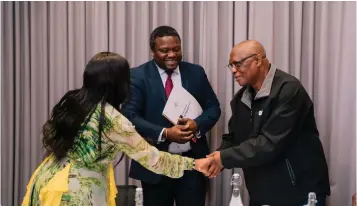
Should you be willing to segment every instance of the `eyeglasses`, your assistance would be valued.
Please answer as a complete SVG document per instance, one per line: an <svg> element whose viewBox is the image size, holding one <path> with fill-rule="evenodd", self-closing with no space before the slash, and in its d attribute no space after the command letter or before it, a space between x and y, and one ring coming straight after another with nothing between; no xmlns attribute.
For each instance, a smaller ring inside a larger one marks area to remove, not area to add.
<svg viewBox="0 0 357 206"><path fill-rule="evenodd" d="M248 58L249 60L249 58L257 56L259 54L254 54L250 55L240 60L241 61L234 62L226 66L229 70L232 70L233 67L237 69L239 69Z"/></svg>

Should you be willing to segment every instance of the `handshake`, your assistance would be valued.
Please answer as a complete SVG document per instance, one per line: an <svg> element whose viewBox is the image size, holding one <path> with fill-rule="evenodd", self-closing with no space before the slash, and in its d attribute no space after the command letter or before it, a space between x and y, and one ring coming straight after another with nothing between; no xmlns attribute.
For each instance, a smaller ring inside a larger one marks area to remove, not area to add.
<svg viewBox="0 0 357 206"><path fill-rule="evenodd" d="M169 141L179 143L185 143L191 140L195 135L198 129L195 121L191 119L187 118L180 118L177 125L174 126L165 130L165 136ZM194 169L202 173L206 176L210 178L216 177L220 172L223 168L221 161L220 152L216 151L208 155L204 158L195 160L196 164Z"/></svg>
<svg viewBox="0 0 357 206"><path fill-rule="evenodd" d="M206 177L213 178L217 176L223 168L223 166L221 160L220 153L221 152L217 151L206 156L206 158L199 159L195 160L196 164L194 169L204 174Z"/></svg>

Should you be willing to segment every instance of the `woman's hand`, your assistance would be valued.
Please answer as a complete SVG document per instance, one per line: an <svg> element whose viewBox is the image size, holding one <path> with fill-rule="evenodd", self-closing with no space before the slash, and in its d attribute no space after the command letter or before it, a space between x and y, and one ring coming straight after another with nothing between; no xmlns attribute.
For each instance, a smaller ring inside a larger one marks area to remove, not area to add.
<svg viewBox="0 0 357 206"><path fill-rule="evenodd" d="M210 166L213 162L214 159L210 157L208 158L204 158L195 160L195 168L194 168L195 170L200 172L204 174L206 176L208 176L208 170Z"/></svg>

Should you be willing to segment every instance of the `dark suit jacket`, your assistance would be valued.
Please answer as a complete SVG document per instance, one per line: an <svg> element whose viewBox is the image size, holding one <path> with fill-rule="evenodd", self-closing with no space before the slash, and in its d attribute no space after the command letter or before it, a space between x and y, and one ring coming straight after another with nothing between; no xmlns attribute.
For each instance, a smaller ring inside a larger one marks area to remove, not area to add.
<svg viewBox="0 0 357 206"><path fill-rule="evenodd" d="M123 106L122 111L125 116L134 124L138 133L146 139L150 143L162 151L167 151L170 143L167 139L164 143L157 144L159 135L164 127L171 127L172 125L162 114L166 101L166 97L163 84L155 62L152 60L135 68L131 69L131 87L132 97L130 101ZM211 87L203 68L201 66L182 61L179 65L180 73L183 87L197 99L203 110L203 112L199 117L195 119L202 137L195 143L191 142L192 151L197 158L205 157L209 152L205 134L215 125L219 118L221 113L219 102L214 92ZM155 184L160 180L161 176L153 173L140 165L136 161L132 161L130 172L130 177L136 179L149 183Z"/></svg>

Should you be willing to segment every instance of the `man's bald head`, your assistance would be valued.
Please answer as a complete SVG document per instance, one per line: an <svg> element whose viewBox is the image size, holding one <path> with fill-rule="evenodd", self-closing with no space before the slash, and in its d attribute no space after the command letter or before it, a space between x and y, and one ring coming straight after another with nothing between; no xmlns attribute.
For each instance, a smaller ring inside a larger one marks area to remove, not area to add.
<svg viewBox="0 0 357 206"><path fill-rule="evenodd" d="M235 45L232 49L231 53L241 53L247 55L254 54L258 54L265 58L266 55L265 50L262 44L259 42L255 40L246 40L244 41L239 43Z"/></svg>

